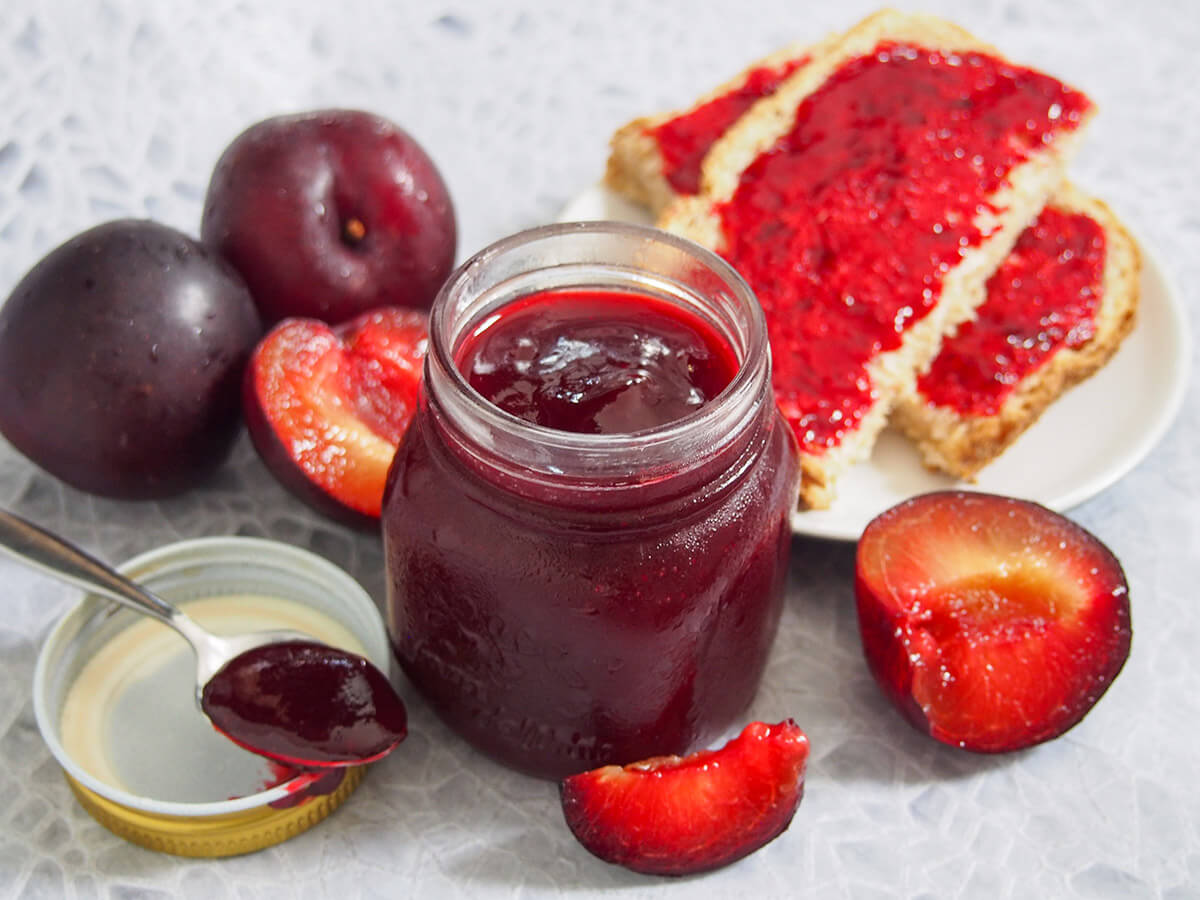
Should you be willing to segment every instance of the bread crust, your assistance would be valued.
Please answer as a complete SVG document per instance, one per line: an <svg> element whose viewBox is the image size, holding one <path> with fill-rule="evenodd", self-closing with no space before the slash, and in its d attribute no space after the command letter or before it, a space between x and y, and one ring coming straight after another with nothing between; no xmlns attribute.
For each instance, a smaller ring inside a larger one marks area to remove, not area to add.
<svg viewBox="0 0 1200 900"><path fill-rule="evenodd" d="M801 452L801 506L825 509L834 497L836 480L848 467L868 457L897 397L912 389L917 373L925 370L939 350L942 336L970 318L985 296L986 282L1062 181L1065 165L1076 149L1093 109L1075 129L1061 131L1045 150L1014 167L1006 185L988 200L992 212L980 213L973 223L986 238L963 255L961 262L944 276L941 298L932 310L905 332L898 349L878 355L867 367L876 398L858 425L839 445L817 455ZM745 169L793 128L797 107L846 62L870 53L884 40L948 52L980 52L1003 60L1003 55L957 26L932 16L884 10L865 19L844 34L832 36L810 50L810 61L782 82L776 92L760 100L712 146L702 166L700 195L674 198L661 212L656 224L722 253L725 249L717 207L733 197Z"/></svg>
<svg viewBox="0 0 1200 900"><path fill-rule="evenodd" d="M903 394L895 409L892 421L917 444L926 466L972 482L980 470L1003 452L1064 392L1093 374L1109 361L1133 326L1140 299L1141 256L1137 244L1123 224L1104 203L1067 184L1049 204L1068 213L1085 213L1101 225L1106 239L1100 303L1095 316L1096 330L1091 340L1077 348L1061 347L1045 364L1024 378L993 416L964 416L949 408L933 405L914 386Z"/></svg>
<svg viewBox="0 0 1200 900"><path fill-rule="evenodd" d="M636 203L644 206L656 215L679 196L664 175L664 161L659 145L650 132L667 121L692 113L709 103L742 88L755 70L780 67L804 57L809 51L808 45L796 41L760 59L720 85L700 97L690 107L657 115L638 118L621 127L610 140L610 150L604 180L607 187Z"/></svg>

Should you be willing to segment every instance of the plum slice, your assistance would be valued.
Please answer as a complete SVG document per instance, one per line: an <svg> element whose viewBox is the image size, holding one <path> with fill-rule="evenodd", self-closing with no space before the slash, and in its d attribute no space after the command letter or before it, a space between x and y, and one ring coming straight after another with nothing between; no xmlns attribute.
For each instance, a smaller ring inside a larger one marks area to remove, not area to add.
<svg viewBox="0 0 1200 900"><path fill-rule="evenodd" d="M358 527L373 527L378 522L387 472L396 448L414 412L427 344L427 315L421 311L388 306L364 314L335 329L316 319L289 319L280 323L256 346L244 380L244 406L250 435L265 464L287 488L321 512Z"/></svg>
<svg viewBox="0 0 1200 900"><path fill-rule="evenodd" d="M943 491L910 498L870 522L858 543L856 559L856 598L863 649L872 674L884 693L914 727L946 744L977 752L995 753L1022 749L1058 736L1082 720L1117 676L1129 654L1132 633L1127 579L1116 557L1093 535L1061 515L1029 501L969 491Z"/></svg>
<svg viewBox="0 0 1200 900"><path fill-rule="evenodd" d="M622 767L611 765L568 777L561 784L561 799L567 825L584 847L601 859L646 874L678 876L699 873L727 865L757 850L783 833L788 827L802 799L809 744L804 732L790 719L773 725L755 721L721 749L699 751L686 757L670 756L656 757Z"/></svg>

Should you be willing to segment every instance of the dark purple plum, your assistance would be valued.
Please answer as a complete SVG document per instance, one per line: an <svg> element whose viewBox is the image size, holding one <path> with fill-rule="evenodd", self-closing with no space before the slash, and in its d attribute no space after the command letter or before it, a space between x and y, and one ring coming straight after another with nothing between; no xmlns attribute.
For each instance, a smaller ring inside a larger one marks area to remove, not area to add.
<svg viewBox="0 0 1200 900"><path fill-rule="evenodd" d="M456 221L449 193L432 160L410 135L386 119L356 110L328 110L271 118L252 126L235 139L218 160L207 192L201 230L202 239L226 257L243 276L267 325L288 317L314 318L335 325L383 305L427 309L452 267L457 243Z"/></svg>
<svg viewBox="0 0 1200 900"><path fill-rule="evenodd" d="M250 294L237 273L212 250L172 228L149 221L119 220L91 228L52 251L20 280L0 312L0 431L13 446L52 475L83 491L123 499L146 499L170 496L199 483L226 459L240 425L240 384L244 368L262 328Z"/></svg>

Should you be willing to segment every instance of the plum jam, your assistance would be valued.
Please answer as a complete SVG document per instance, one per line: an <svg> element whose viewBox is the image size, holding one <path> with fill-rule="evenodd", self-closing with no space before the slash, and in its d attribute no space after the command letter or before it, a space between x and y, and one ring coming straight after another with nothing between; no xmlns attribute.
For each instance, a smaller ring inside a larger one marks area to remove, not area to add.
<svg viewBox="0 0 1200 900"><path fill-rule="evenodd" d="M1023 380L1048 362L1061 349L1077 349L1095 336L1095 314L1102 297L1106 244L1104 228L1088 214L1048 207L1019 238L1013 251L988 281L986 300L977 311L976 318L962 325L954 337L946 340L928 372L918 379L918 389L927 402L970 416L994 416Z"/></svg>
<svg viewBox="0 0 1200 900"><path fill-rule="evenodd" d="M772 399L766 327L754 297L732 268L695 245L653 229L611 223L551 226L514 236L481 252L450 279L434 306L421 402L389 472L382 518L388 576L388 624L395 652L407 675L443 718L478 749L517 769L548 778L659 754L687 752L735 725L755 694L780 616L798 477L794 442Z"/></svg>
<svg viewBox="0 0 1200 900"><path fill-rule="evenodd" d="M751 70L739 86L733 88L684 114L671 118L649 130L649 134L657 143L662 160L663 175L676 192L687 195L699 193L702 162L712 144L758 100L774 92L785 79L807 62L808 56L785 60L774 66L761 66Z"/></svg>
<svg viewBox="0 0 1200 900"><path fill-rule="evenodd" d="M537 425L577 433L629 433L668 424L694 411L718 395L737 373L737 360L726 343L701 320L686 316L675 306L647 295L604 290L559 289L535 293L508 305L499 316L488 320L460 350L458 364L473 388L504 411Z"/></svg>
<svg viewBox="0 0 1200 900"><path fill-rule="evenodd" d="M216 728L240 746L277 761L296 766L343 766L375 761L390 752L407 735L407 712L385 675L363 657L317 642L290 641L263 645L240 654L226 664L204 685L201 707Z"/></svg>

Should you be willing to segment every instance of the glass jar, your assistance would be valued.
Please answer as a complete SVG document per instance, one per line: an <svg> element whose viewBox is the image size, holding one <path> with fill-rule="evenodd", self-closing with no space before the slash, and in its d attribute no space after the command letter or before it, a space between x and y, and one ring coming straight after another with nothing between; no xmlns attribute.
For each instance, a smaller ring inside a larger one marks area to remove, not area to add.
<svg viewBox="0 0 1200 900"><path fill-rule="evenodd" d="M394 652L407 675L445 721L477 748L514 768L551 779L606 764L686 751L711 741L736 724L755 695L779 621L790 546L789 515L797 499L798 471L793 439L776 408L770 384L770 358L763 314L749 288L727 263L695 244L649 227L603 222L546 226L503 239L472 258L452 276L433 305L421 403L392 463L381 514L388 576L387 619ZM512 302L540 291L607 289L670 304L710 326L736 356L738 370L724 390L698 409L660 426L630 433L582 434L541 427L504 412L473 389L457 363L465 339Z"/></svg>

